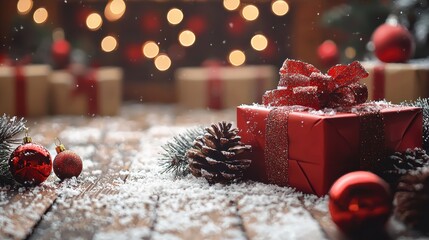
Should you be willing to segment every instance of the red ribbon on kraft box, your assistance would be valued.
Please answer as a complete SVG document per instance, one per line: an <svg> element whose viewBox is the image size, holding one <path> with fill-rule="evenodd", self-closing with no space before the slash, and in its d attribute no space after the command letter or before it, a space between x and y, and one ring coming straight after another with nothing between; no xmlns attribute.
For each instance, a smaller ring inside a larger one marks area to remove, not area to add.
<svg viewBox="0 0 429 240"><path fill-rule="evenodd" d="M24 74L23 67L19 64L18 65L14 66L15 82L15 113L17 116L24 117L27 115L27 85L26 83L27 79Z"/></svg>
<svg viewBox="0 0 429 240"><path fill-rule="evenodd" d="M82 75L75 75L75 81L76 87L73 92L73 96L74 95L82 94L86 96L88 105L88 113L90 116L95 115L99 113L98 108L98 83L96 77L96 70L93 70L93 69Z"/></svg>

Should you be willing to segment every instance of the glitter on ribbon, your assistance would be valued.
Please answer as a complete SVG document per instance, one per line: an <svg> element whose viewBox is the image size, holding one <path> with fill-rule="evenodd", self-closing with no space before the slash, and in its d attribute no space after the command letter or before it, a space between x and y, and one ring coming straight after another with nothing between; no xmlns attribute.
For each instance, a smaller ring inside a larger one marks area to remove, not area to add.
<svg viewBox="0 0 429 240"><path fill-rule="evenodd" d="M358 111L360 126L360 168L363 170L372 171L375 166L377 161L379 161L384 158L386 153L385 146L385 127L384 118L380 111L376 110L377 111Z"/></svg>
<svg viewBox="0 0 429 240"><path fill-rule="evenodd" d="M289 156L288 151L289 147L288 136L288 121L289 113L293 110L289 107L279 107L271 110L268 116L266 128L266 136L265 149L267 150L265 156L265 162L267 167L267 171L268 181L271 183L288 183L288 160Z"/></svg>

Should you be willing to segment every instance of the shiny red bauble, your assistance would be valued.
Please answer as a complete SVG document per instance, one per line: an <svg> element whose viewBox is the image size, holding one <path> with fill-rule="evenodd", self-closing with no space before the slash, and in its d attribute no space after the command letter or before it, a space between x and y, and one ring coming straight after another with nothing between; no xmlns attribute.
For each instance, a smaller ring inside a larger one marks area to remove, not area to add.
<svg viewBox="0 0 429 240"><path fill-rule="evenodd" d="M349 234L367 232L380 232L384 227L391 213L392 207L392 197L389 189L389 185L382 179L376 175L372 173L364 171L355 171L347 174L338 179L331 188L329 194L329 209L333 222L344 232Z"/></svg>
<svg viewBox="0 0 429 240"><path fill-rule="evenodd" d="M57 154L54 160L53 165L54 172L59 179L63 180L69 178L75 177L79 176L82 170L83 166L82 161L79 155L72 151L64 149L66 148L62 144L56 147Z"/></svg>
<svg viewBox="0 0 429 240"><path fill-rule="evenodd" d="M374 53L379 60L388 63L400 63L408 61L413 55L415 50L415 43L413 37L406 27L399 24L392 24L386 23L379 26L374 32L372 36L372 40L374 47Z"/></svg>
<svg viewBox="0 0 429 240"><path fill-rule="evenodd" d="M9 169L12 175L16 181L22 184L27 186L31 186L38 185L46 180L49 176L52 170L52 162L50 154L48 150L42 146L31 142L30 138L26 137L23 144L17 147L12 153L9 160Z"/></svg>
<svg viewBox="0 0 429 240"><path fill-rule="evenodd" d="M317 54L319 59L321 63L324 67L329 67L338 64L340 59L339 52L337 45L331 40L325 40L317 49Z"/></svg>

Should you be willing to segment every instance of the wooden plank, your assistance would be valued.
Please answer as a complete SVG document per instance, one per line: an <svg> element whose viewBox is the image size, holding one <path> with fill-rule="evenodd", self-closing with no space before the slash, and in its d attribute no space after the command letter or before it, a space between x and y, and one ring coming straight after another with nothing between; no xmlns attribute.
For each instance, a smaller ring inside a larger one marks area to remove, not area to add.
<svg viewBox="0 0 429 240"><path fill-rule="evenodd" d="M241 222L236 212L236 206L230 197L221 189L210 188L206 183L194 184L182 181L184 182L176 183L169 189L165 189L160 195L157 211L157 220L154 229L153 239L163 239L173 237L180 239L247 239L240 224Z"/></svg>
<svg viewBox="0 0 429 240"><path fill-rule="evenodd" d="M252 192L246 193L238 200L238 211L242 218L245 231L250 239L325 239L326 237L318 223L305 208L299 199L303 195L289 188L279 187L272 185L267 185L260 183L254 183L254 187L251 188Z"/></svg>
<svg viewBox="0 0 429 240"><path fill-rule="evenodd" d="M122 189L125 181L128 176L128 169L140 144L141 132L149 123L139 118L135 119L128 117L104 117L92 119L84 126L70 126L65 128L59 133L62 139L70 144L78 146L93 145L94 153L89 162L91 166L87 168L85 173L75 185L59 189L60 194L56 202L35 230L33 235L28 239L38 239L42 238L57 239L71 238L90 239L106 236L105 228L111 231L121 230L124 235L126 228L132 229L145 227L150 230L153 217L153 207L157 201L151 197L145 201L140 198L129 196L127 192ZM135 112L127 110L122 114L126 116ZM131 230L127 233L138 234Z"/></svg>
<svg viewBox="0 0 429 240"><path fill-rule="evenodd" d="M57 197L55 180L55 176L51 175L46 182L39 186L26 188L23 187L18 189L14 187L6 186L1 188L1 204L0 209L2 213L0 224L0 239L25 239L32 231L35 225L39 222L43 215L51 206ZM50 118L29 119L27 125L30 129L29 133L32 137L34 142L47 147L53 144L57 132L63 128L68 124L85 124L86 120L77 118L70 119L66 118L54 120Z"/></svg>
<svg viewBox="0 0 429 240"><path fill-rule="evenodd" d="M76 181L63 182L58 188L59 196L49 212L44 217L32 234L28 239L71 239L79 237L83 239L91 239L99 226L108 223L109 207L113 207L106 202L101 200L106 196L118 194L114 187L123 183L124 176L119 174L119 170L126 169L127 165L117 162L109 166L109 160L115 150L101 145L95 145L96 151L93 160L97 163L91 168L87 169L89 172L81 177Z"/></svg>
<svg viewBox="0 0 429 240"><path fill-rule="evenodd" d="M148 239L152 235L153 227L156 217L156 211L158 199L157 195L145 189L146 181L145 176L146 174L139 171L131 171L129 170L139 158L140 150L139 148L140 140L144 137L140 134L133 134L138 136L131 137L123 147L122 156L125 162L130 163L126 171L122 172L124 182L115 188L118 194L112 195L106 195L104 201L108 201L110 208L109 216L111 220L109 224L103 225L95 232L94 239Z"/></svg>
<svg viewBox="0 0 429 240"><path fill-rule="evenodd" d="M0 205L0 212L2 213L0 219L0 239L25 239L31 232L33 228L55 200L57 196L53 187L44 185L33 188L23 188L16 189L0 188L0 195L4 196L0 198L0 199L3 204Z"/></svg>

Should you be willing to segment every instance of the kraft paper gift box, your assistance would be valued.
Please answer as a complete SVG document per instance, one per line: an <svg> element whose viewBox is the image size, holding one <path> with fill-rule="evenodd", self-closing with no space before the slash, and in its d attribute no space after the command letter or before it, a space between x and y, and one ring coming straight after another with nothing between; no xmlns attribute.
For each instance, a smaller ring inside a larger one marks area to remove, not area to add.
<svg viewBox="0 0 429 240"><path fill-rule="evenodd" d="M278 77L278 72L273 66L263 65L258 66L248 66L234 67L218 66L196 67L186 67L177 69L175 76L177 87L178 102L181 106L189 108L209 108L213 109L234 108L238 105L243 104L248 104L260 101L260 97L267 89L271 89L275 85L275 81Z"/></svg>
<svg viewBox="0 0 429 240"><path fill-rule="evenodd" d="M369 73L369 77L360 81L368 86L369 99L374 100L378 100L385 99L393 103L399 103L405 101L412 101L421 98L425 98L429 97L429 60L425 61L405 63L394 63L370 62L362 62L362 64Z"/></svg>
<svg viewBox="0 0 429 240"><path fill-rule="evenodd" d="M121 68L117 67L100 67L91 69L81 76L77 76L66 70L54 71L51 76L52 101L52 110L54 114L65 115L85 115L89 116L102 115L115 115L119 113L122 100L122 79L123 73Z"/></svg>
<svg viewBox="0 0 429 240"><path fill-rule="evenodd" d="M242 157L253 160L246 176L251 179L267 183L293 187L300 191L321 196L327 193L336 179L349 172L360 170L362 157L374 147L379 148L374 151L383 151L383 144L376 146L370 146L370 142L362 138L366 130L368 137L373 137L376 133L374 122L370 120L365 123L359 115L355 113L338 112L334 114L322 114L305 110L280 113L282 121L276 123L274 131L280 131L272 135L267 133L268 126L272 124L269 116L271 111L278 108L250 105L237 106L237 126L240 130L241 142L252 145L252 152ZM408 148L421 147L422 143L422 110L417 108L393 106L391 107L383 107L380 111L383 120L384 128L381 133L384 138L384 144L387 151L404 151ZM268 158L272 150L267 148L269 141L282 145L281 153ZM286 147L282 142L287 141Z"/></svg>
<svg viewBox="0 0 429 240"><path fill-rule="evenodd" d="M29 65L6 66L8 65L0 66L0 114L4 113L12 116L29 117L37 117L49 114L49 76L51 69L48 65L29 64Z"/></svg>

